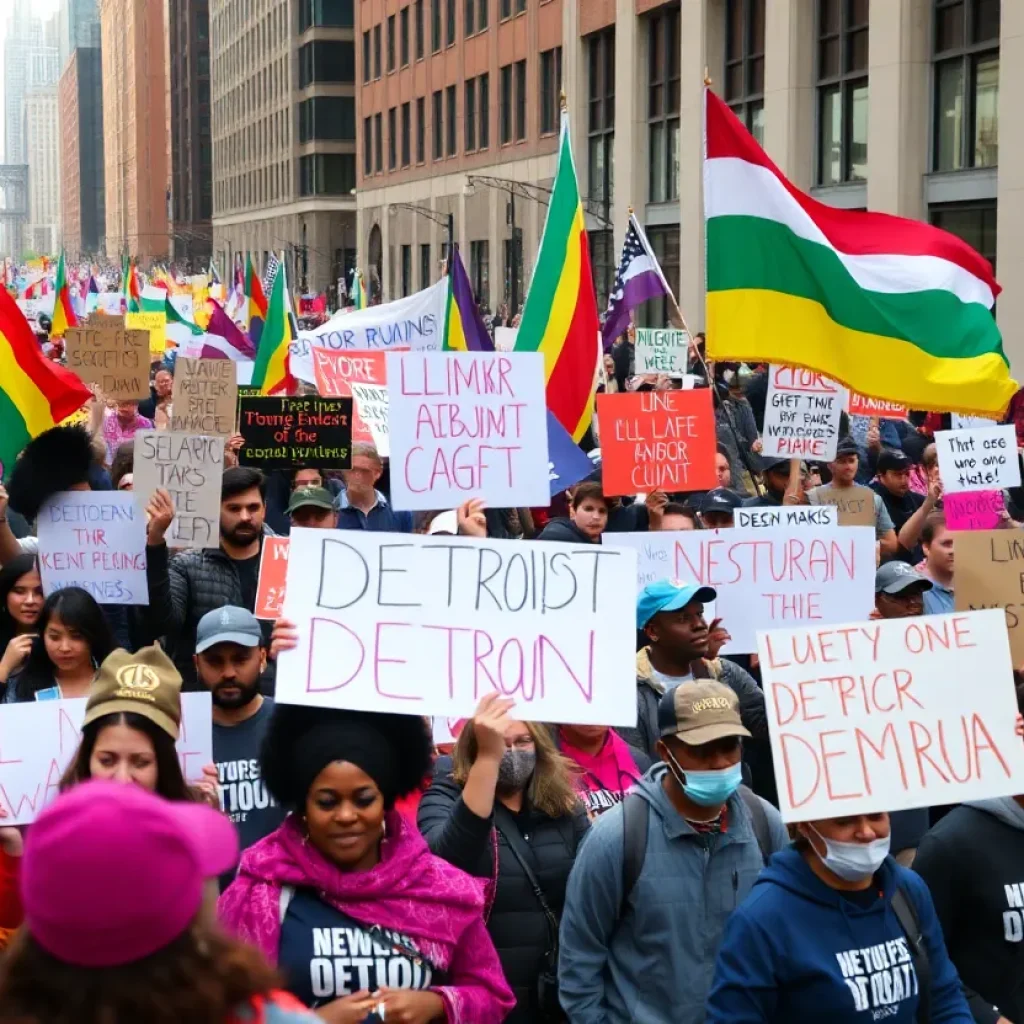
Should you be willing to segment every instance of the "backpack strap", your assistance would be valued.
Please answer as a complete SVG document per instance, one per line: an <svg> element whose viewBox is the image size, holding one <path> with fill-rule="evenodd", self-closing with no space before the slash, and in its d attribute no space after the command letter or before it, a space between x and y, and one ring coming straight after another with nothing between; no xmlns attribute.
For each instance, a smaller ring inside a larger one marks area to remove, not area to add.
<svg viewBox="0 0 1024 1024"><path fill-rule="evenodd" d="M738 791L750 815L752 827L761 853L763 863L767 864L772 851L772 845L769 824L764 804L758 796L745 785L741 785Z"/></svg>
<svg viewBox="0 0 1024 1024"><path fill-rule="evenodd" d="M622 801L623 815L623 893L618 917L621 920L628 905L629 897L641 874L646 854L650 813L650 805L637 792L628 792Z"/></svg>
<svg viewBox="0 0 1024 1024"><path fill-rule="evenodd" d="M930 1017L930 999L931 977L930 961L924 942L917 910L913 900L901 885L895 892L891 902L892 908L907 938L912 960L918 983L918 1004L916 1018L919 1024L928 1024Z"/></svg>

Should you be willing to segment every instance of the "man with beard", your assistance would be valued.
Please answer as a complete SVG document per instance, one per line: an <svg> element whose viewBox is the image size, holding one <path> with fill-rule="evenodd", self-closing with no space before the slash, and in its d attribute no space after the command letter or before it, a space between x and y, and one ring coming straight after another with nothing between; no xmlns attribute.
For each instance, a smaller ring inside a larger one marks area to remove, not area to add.
<svg viewBox="0 0 1024 1024"><path fill-rule="evenodd" d="M259 753L275 702L260 693L260 678L267 664L266 649L260 624L252 613L241 607L226 606L206 613L197 625L194 662L199 682L212 693L213 757L217 768L221 809L235 824L240 847L244 850L277 828L286 813L270 796L261 777ZM221 880L222 887L232 879L233 871Z"/></svg>
<svg viewBox="0 0 1024 1024"><path fill-rule="evenodd" d="M196 690L197 679L193 656L196 646L196 627L206 613L230 605L254 611L263 537L274 534L265 525L265 480L258 468L232 467L223 472L220 518L220 546L216 549L187 550L169 558L165 535L176 513L169 493L158 489L147 506L147 575L150 603L145 611L147 627L153 637L164 637L166 647L183 677L185 690ZM264 623L264 639L269 643L270 623Z"/></svg>

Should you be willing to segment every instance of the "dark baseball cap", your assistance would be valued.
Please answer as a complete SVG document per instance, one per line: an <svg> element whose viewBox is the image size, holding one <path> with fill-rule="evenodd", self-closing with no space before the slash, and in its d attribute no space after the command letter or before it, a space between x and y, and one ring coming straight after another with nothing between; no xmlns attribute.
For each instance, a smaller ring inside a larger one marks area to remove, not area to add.
<svg viewBox="0 0 1024 1024"><path fill-rule="evenodd" d="M889 471L896 471L909 470L912 466L912 462L908 456L902 451L890 449L886 449L879 453L876 464L876 471L879 474Z"/></svg>
<svg viewBox="0 0 1024 1024"><path fill-rule="evenodd" d="M932 582L912 566L902 561L889 561L881 565L876 571L875 586L875 593L898 594L910 586L922 585L924 590L932 589Z"/></svg>
<svg viewBox="0 0 1024 1024"><path fill-rule="evenodd" d="M710 512L731 512L742 506L743 499L733 491L727 488L715 488L705 494L700 503L699 511L703 514Z"/></svg>
<svg viewBox="0 0 1024 1024"><path fill-rule="evenodd" d="M790 461L790 457L772 456L767 456L763 455L759 457L758 470L763 473L768 472L780 466L788 467Z"/></svg>
<svg viewBox="0 0 1024 1024"><path fill-rule="evenodd" d="M839 439L836 452L836 458L847 455L860 455L860 450L857 444L852 437L846 436Z"/></svg>
<svg viewBox="0 0 1024 1024"><path fill-rule="evenodd" d="M304 487L296 490L291 497L286 512L290 514L302 507L315 507L327 510L334 510L334 498L330 491L321 487Z"/></svg>

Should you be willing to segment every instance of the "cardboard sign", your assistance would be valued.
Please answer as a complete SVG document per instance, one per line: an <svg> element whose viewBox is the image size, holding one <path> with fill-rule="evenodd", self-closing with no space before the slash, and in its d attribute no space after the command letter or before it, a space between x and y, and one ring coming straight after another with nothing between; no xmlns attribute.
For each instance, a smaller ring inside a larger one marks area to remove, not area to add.
<svg viewBox="0 0 1024 1024"><path fill-rule="evenodd" d="M226 359L192 359L179 356L175 362L170 430L196 434L230 436L235 433L235 420L238 387L234 362Z"/></svg>
<svg viewBox="0 0 1024 1024"><path fill-rule="evenodd" d="M109 491L57 492L41 507L37 520L39 547L39 567L45 594L70 586L82 587L101 604L145 605L149 603L146 569L146 519L129 492Z"/></svg>
<svg viewBox="0 0 1024 1024"><path fill-rule="evenodd" d="M280 617L284 600L287 568L290 544L289 537L268 537L264 538L261 553L257 591L254 612L255 618L273 621Z"/></svg>
<svg viewBox="0 0 1024 1024"><path fill-rule="evenodd" d="M817 505L824 506L833 506L837 508L840 526L876 526L875 503L875 492L869 487L858 485L853 487L837 489L832 487L815 488L808 495L808 500Z"/></svg>
<svg viewBox="0 0 1024 1024"><path fill-rule="evenodd" d="M870 398L854 392L849 392L849 407L848 411L851 416L858 415L882 419L905 420L909 414L906 406L880 399Z"/></svg>
<svg viewBox="0 0 1024 1024"><path fill-rule="evenodd" d="M162 356L167 347L166 326L166 314L161 311L148 311L150 312L127 313L125 319L127 328L145 331L148 337L148 351L151 356Z"/></svg>
<svg viewBox="0 0 1024 1024"><path fill-rule="evenodd" d="M495 509L549 504L547 461L548 447L543 355L537 352L505 354L491 352L387 353L390 437L392 454L391 493L393 507L404 510L433 510L457 507L470 498L479 498Z"/></svg>
<svg viewBox="0 0 1024 1024"><path fill-rule="evenodd" d="M324 469L348 468L351 460L351 430L352 398L270 397L239 397L238 406L239 433L246 439L239 451L239 464L267 469L312 466Z"/></svg>
<svg viewBox="0 0 1024 1024"><path fill-rule="evenodd" d="M943 488L945 495L966 491L995 490L1019 486L1021 481L1015 428L1013 424L936 432L935 439Z"/></svg>
<svg viewBox="0 0 1024 1024"><path fill-rule="evenodd" d="M819 373L782 366L770 366L761 453L766 457L799 458L829 461L835 459L840 417L843 410L845 390L833 381Z"/></svg>
<svg viewBox="0 0 1024 1024"><path fill-rule="evenodd" d="M629 547L638 553L638 570L635 591L658 579L682 580L712 587L717 591L714 615L721 618L732 638L723 653L751 653L757 650L756 631L806 623L831 623L866 617L874 606L875 542L873 531L865 528L819 527L812 530L802 527L635 533L605 533L602 540L603 547Z"/></svg>
<svg viewBox="0 0 1024 1024"><path fill-rule="evenodd" d="M956 610L1003 609L1014 666L1024 664L1024 533L1016 530L959 531L954 540L954 601ZM969 678L980 678L976 668Z"/></svg>
<svg viewBox="0 0 1024 1024"><path fill-rule="evenodd" d="M352 385L356 383L375 385L381 389L387 383L385 351L349 352L314 348L312 352L313 364L319 393L324 396L354 397ZM379 444L381 422L384 427L384 438L387 439L387 408L385 403L383 421L379 418L381 411L379 405L368 410L377 427L377 433L362 416L360 410L360 401L356 400L353 407L353 443L370 443L375 445L382 457L387 457L389 445L385 442L384 451ZM408 351L404 348L392 351Z"/></svg>
<svg viewBox="0 0 1024 1024"><path fill-rule="evenodd" d="M597 396L597 411L600 423L603 491L608 496L630 495L658 490L671 492L712 489L718 485L715 469L716 430L710 389L688 391L674 390L631 393L601 394Z"/></svg>
<svg viewBox="0 0 1024 1024"><path fill-rule="evenodd" d="M224 447L224 438L165 431L146 430L136 432L134 446L134 497L140 508L144 510L154 492L162 487L170 493L175 509L175 517L166 535L167 546L182 548L215 548L219 546L219 529Z"/></svg>
<svg viewBox="0 0 1024 1024"><path fill-rule="evenodd" d="M519 541L304 529L292 529L283 616L298 625L299 645L278 658L276 699L285 703L453 717L470 716L482 695L495 689L516 700L515 716L522 720L622 725L635 724L635 557L632 552L591 545L537 544L528 553Z"/></svg>
<svg viewBox="0 0 1024 1024"><path fill-rule="evenodd" d="M86 698L28 702L0 706L0 804L7 816L2 819L5 826L30 824L58 794L61 777L78 752L87 703ZM211 698L209 692L190 692L181 694L182 719L176 748L183 775L188 782L196 782L202 778L202 766L213 762Z"/></svg>
<svg viewBox="0 0 1024 1024"><path fill-rule="evenodd" d="M943 498L943 508L947 529L952 530L993 530L999 527L1005 506L1002 491L980 491L945 494Z"/></svg>
<svg viewBox="0 0 1024 1024"><path fill-rule="evenodd" d="M819 506L771 507L737 508L734 514L734 526L754 529L773 528L835 527L839 525L838 510L833 506Z"/></svg>
<svg viewBox="0 0 1024 1024"><path fill-rule="evenodd" d="M957 803L1017 794L1024 778L1024 744L1014 731L1017 711L1009 649L1001 614L993 610L936 616L857 622L840 626L788 629L758 634L758 647L782 818L790 822ZM970 685L969 680L984 680L984 685Z"/></svg>
<svg viewBox="0 0 1024 1024"><path fill-rule="evenodd" d="M686 372L690 340L686 331L675 329L646 329L640 328L636 330L634 352L636 374L660 373L679 378Z"/></svg>
<svg viewBox="0 0 1024 1024"><path fill-rule="evenodd" d="M99 385L105 398L117 400L140 400L150 397L149 376L150 357L147 332L122 328L113 323L109 326L93 326L91 321L86 327L68 329L65 335L65 350L68 367L85 383Z"/></svg>

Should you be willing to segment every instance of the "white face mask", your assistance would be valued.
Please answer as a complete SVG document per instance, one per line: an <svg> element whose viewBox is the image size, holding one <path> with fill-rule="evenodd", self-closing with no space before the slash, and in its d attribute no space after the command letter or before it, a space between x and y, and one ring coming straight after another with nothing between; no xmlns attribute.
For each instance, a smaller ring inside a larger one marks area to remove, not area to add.
<svg viewBox="0 0 1024 1024"><path fill-rule="evenodd" d="M825 856L816 853L826 868L845 881L854 882L873 876L883 863L890 850L890 835L867 843L845 842L829 839L809 825L826 846Z"/></svg>

